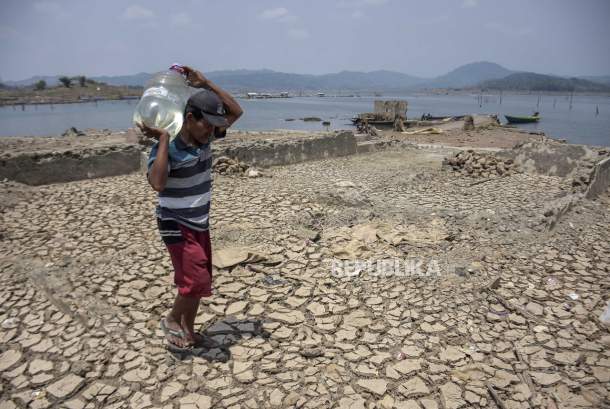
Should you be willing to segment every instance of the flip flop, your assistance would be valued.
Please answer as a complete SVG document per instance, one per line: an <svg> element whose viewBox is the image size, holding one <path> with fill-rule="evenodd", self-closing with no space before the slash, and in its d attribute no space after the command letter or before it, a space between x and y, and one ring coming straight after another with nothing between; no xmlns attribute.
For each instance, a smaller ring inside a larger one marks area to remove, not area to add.
<svg viewBox="0 0 610 409"><path fill-rule="evenodd" d="M185 333L181 330L175 330L168 327L164 317L160 322L160 326L164 334L168 344L168 348L173 352L182 352L187 351L191 348L190 346L182 347L173 343L167 337L171 336L182 339L185 339Z"/></svg>

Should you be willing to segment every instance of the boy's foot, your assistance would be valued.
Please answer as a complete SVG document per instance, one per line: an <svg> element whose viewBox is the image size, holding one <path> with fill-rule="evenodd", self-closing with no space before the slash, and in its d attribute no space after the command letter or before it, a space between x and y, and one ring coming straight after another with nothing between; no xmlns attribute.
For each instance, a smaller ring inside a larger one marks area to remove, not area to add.
<svg viewBox="0 0 610 409"><path fill-rule="evenodd" d="M181 348L192 346L192 343L186 338L185 334L181 328L177 323L173 323L165 318L160 321L160 325L163 332L168 343L176 347Z"/></svg>

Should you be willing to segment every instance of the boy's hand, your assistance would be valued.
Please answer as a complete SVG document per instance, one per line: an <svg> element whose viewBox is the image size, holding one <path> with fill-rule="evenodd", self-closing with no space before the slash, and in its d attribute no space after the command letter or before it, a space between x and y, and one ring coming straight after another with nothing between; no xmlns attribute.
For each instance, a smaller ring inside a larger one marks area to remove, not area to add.
<svg viewBox="0 0 610 409"><path fill-rule="evenodd" d="M163 139L169 140L169 133L165 129L149 127L143 123L136 123L138 127L144 135L145 137L153 139L159 141Z"/></svg>
<svg viewBox="0 0 610 409"><path fill-rule="evenodd" d="M182 66L187 76L187 80L189 84L193 87L198 88L206 88L208 85L208 79L200 72L190 67L186 66Z"/></svg>

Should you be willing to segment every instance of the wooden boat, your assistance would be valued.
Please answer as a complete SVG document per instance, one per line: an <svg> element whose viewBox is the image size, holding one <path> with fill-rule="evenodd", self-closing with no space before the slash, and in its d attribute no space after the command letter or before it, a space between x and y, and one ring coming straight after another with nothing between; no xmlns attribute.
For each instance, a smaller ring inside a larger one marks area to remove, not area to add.
<svg viewBox="0 0 610 409"><path fill-rule="evenodd" d="M537 122L540 120L540 116L537 114L530 116L513 116L505 115L506 120L510 123L532 123Z"/></svg>

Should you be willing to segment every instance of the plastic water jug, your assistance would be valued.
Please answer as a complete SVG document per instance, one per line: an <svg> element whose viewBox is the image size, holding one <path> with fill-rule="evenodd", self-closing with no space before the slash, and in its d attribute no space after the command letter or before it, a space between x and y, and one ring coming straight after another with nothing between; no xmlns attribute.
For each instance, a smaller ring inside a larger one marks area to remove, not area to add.
<svg viewBox="0 0 610 409"><path fill-rule="evenodd" d="M133 117L134 125L139 122L151 127L166 129L172 139L177 135L181 128L183 123L183 114L186 103L191 93L185 77L179 65L173 65L166 71L157 73L147 82L144 92L136 107Z"/></svg>

